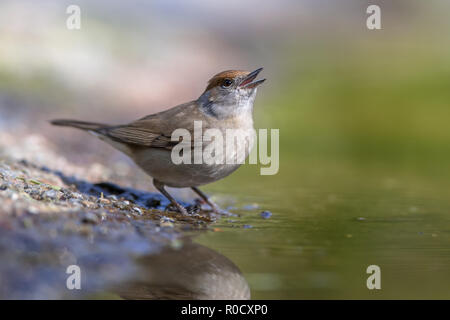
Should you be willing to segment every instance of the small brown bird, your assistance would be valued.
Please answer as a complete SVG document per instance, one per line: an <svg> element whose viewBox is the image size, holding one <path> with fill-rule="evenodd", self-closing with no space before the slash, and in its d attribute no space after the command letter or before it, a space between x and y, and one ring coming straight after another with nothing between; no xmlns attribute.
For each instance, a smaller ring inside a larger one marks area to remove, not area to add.
<svg viewBox="0 0 450 320"><path fill-rule="evenodd" d="M253 130L253 105L258 86L263 83L265 79L254 81L263 68L251 72L236 70L223 71L209 80L206 89L198 99L174 107L165 111L150 115L125 125L111 125L72 120L54 120L50 122L55 125L73 127L88 131L127 155L140 167L153 178L153 185L183 214L187 214L186 209L181 205L165 190L165 186L181 188L189 187L203 199L216 212L220 211L198 187L218 180L227 176L237 169L241 164L229 160L236 157L236 153L243 152L247 157L253 145L253 137L246 141L246 145L239 147L232 153L224 153L225 161L216 163L174 163L172 156L172 150L180 141L172 141L172 133L177 129L186 129L190 134L190 141L181 141L185 143L190 143L192 147L200 145L203 151L209 143L206 142L194 132L195 121L201 121L202 130L217 129L225 135L228 129Z"/></svg>

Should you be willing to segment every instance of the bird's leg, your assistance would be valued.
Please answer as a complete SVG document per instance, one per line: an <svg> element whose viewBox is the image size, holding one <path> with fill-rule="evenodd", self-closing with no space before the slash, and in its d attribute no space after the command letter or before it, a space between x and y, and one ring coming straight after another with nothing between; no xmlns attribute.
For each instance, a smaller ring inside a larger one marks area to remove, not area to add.
<svg viewBox="0 0 450 320"><path fill-rule="evenodd" d="M165 190L164 185L163 183L155 179L154 178L153 183L156 189L162 193L179 211L181 213L184 215L188 215L188 213L186 209L180 204Z"/></svg>
<svg viewBox="0 0 450 320"><path fill-rule="evenodd" d="M196 187L191 187L192 190L197 194L212 208L213 212L218 213L220 213L220 209L215 203L210 200L208 196L199 189Z"/></svg>

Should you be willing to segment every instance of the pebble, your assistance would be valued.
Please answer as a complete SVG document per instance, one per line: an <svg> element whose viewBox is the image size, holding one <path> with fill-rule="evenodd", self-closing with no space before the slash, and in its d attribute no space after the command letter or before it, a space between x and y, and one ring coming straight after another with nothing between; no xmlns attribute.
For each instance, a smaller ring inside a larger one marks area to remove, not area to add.
<svg viewBox="0 0 450 320"><path fill-rule="evenodd" d="M93 202L86 200L85 200L81 202L84 206L89 208L91 207L95 207L95 204Z"/></svg>
<svg viewBox="0 0 450 320"><path fill-rule="evenodd" d="M171 222L167 221L163 221L161 222L160 220L160 227L164 227L173 228L174 226L175 225Z"/></svg>
<svg viewBox="0 0 450 320"><path fill-rule="evenodd" d="M98 202L99 202L103 204L108 204L112 202L108 199L104 198L100 198L99 200L98 198Z"/></svg>
<svg viewBox="0 0 450 320"><path fill-rule="evenodd" d="M160 224L159 222L160 227L166 227L173 228L174 226L174 220L171 218L164 216L163 215L160 219Z"/></svg>
<svg viewBox="0 0 450 320"><path fill-rule="evenodd" d="M162 216L160 220L166 222L175 222L175 220L171 218L166 216Z"/></svg>
<svg viewBox="0 0 450 320"><path fill-rule="evenodd" d="M246 224L244 225L243 226L244 229L249 229L254 227L251 225Z"/></svg>
<svg viewBox="0 0 450 320"><path fill-rule="evenodd" d="M260 214L260 215L263 219L267 219L271 217L272 215L273 214L269 211L262 211Z"/></svg>
<svg viewBox="0 0 450 320"><path fill-rule="evenodd" d="M51 200L57 199L58 195L58 192L56 190L50 189L52 190L49 190L45 192L44 192L43 196L44 198L53 199Z"/></svg>
<svg viewBox="0 0 450 320"><path fill-rule="evenodd" d="M81 201L77 199L70 198L69 200L68 200L70 204L77 206L81 206Z"/></svg>
<svg viewBox="0 0 450 320"><path fill-rule="evenodd" d="M91 212L87 212L85 213L84 213L82 218L82 222L85 223L97 224L99 221L99 219L96 214L95 214Z"/></svg>

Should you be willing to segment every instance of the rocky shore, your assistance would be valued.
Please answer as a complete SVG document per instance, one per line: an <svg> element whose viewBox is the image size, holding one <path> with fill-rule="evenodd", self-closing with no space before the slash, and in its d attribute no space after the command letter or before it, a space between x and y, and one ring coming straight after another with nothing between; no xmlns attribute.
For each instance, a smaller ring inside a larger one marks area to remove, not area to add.
<svg viewBox="0 0 450 320"><path fill-rule="evenodd" d="M102 167L81 169L73 165L46 145L42 138L33 136L8 145L8 136L3 133L0 146L0 298L54 299L61 298L87 298L97 295L111 294L110 289L135 278L139 268L135 262L139 258L155 255L164 250L181 250L186 239L198 231L207 230L216 217L206 210L199 201L184 203L192 214L188 218L170 210L168 201L159 194L122 186L107 179L92 183L91 178L98 179L104 172ZM82 290L67 290L67 267L71 265L79 265L83 273Z"/></svg>

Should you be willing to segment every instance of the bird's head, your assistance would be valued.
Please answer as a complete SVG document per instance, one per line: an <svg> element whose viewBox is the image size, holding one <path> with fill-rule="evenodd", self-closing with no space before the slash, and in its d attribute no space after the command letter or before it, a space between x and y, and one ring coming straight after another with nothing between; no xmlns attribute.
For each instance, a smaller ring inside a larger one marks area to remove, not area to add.
<svg viewBox="0 0 450 320"><path fill-rule="evenodd" d="M209 80L208 85L203 93L198 100L203 111L208 114L220 118L224 118L233 117L246 112L251 112L254 100L256 95L257 87L265 81L265 79L254 81L263 68L260 68L252 72L237 70L229 70L221 72L217 74Z"/></svg>

